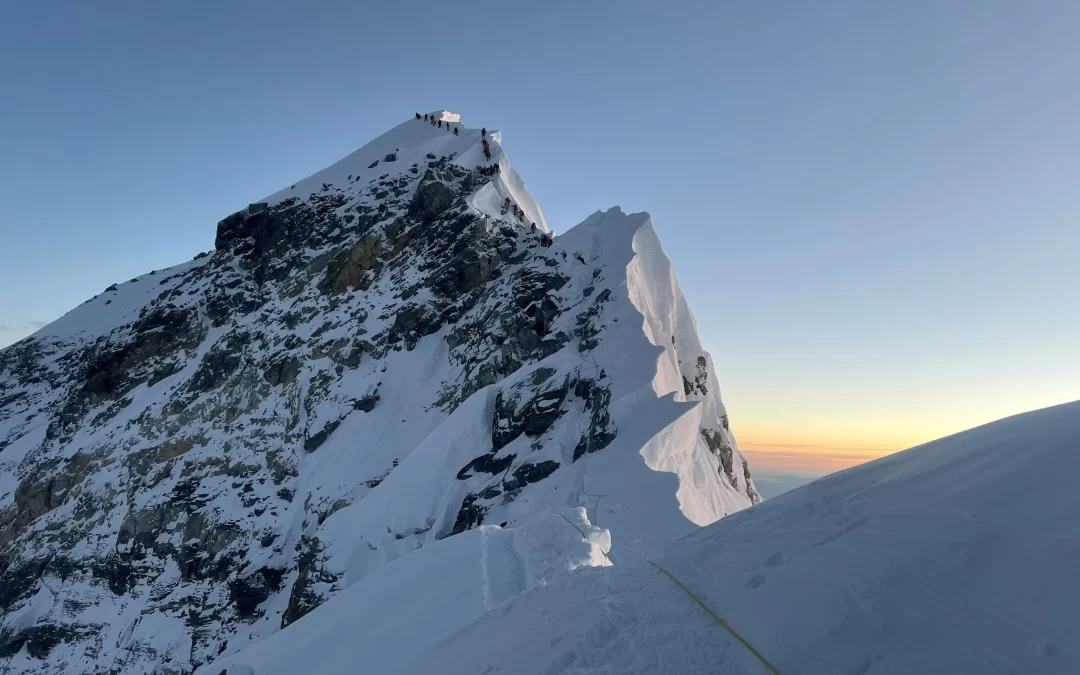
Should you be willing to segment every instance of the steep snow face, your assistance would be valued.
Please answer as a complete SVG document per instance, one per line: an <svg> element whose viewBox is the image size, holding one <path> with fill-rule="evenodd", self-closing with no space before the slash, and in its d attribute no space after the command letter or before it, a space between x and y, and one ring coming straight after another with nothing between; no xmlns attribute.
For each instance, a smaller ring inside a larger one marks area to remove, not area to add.
<svg viewBox="0 0 1080 675"><path fill-rule="evenodd" d="M502 152L500 133L467 129L453 113L441 111L401 124L334 165L220 221L213 254L112 287L0 355L0 665L12 672L188 673L216 658L225 658L287 627L347 588L355 603L380 603L420 570L467 567L450 575L423 628L431 637L572 569L651 556L671 539L759 500L731 433L711 364L647 214L599 212L549 245L542 213ZM394 624L387 622L377 641L393 645Z"/></svg>

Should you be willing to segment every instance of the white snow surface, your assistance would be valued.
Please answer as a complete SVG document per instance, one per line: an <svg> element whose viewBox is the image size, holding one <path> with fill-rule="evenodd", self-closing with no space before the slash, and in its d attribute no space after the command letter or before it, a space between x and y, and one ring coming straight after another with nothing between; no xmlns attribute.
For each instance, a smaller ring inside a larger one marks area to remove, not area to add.
<svg viewBox="0 0 1080 675"><path fill-rule="evenodd" d="M291 197L301 197L318 192L323 183L338 185L353 182L362 184L389 172L390 176L403 175L413 162L425 166L429 152L437 157L453 155L455 164L468 168L480 165L500 164L500 172L491 184L490 199L477 198L473 204L493 217L499 214L500 205L505 197L510 197L526 214L528 221L544 231L550 231L541 209L503 152L501 132L488 131L487 135L492 159L485 158L482 145L482 129L469 129L460 120L460 115L446 111L437 111L429 114L444 121L444 128L433 126L421 120L411 119L393 128L332 165L262 200L271 205ZM394 162L383 161L391 153L397 154ZM458 128L458 136L446 128Z"/></svg>
<svg viewBox="0 0 1080 675"><path fill-rule="evenodd" d="M686 535L656 551L656 559L785 675L932 673L1061 675L1080 672L1080 625L1075 616L1080 587L1080 494L1075 485L1080 468L1080 401L1016 416L958 434L825 478ZM767 674L766 667L719 626L683 591L644 558L623 555L614 567L583 567L554 576L545 584L517 584L523 591L493 607L478 598L478 570L491 577L511 575L520 561L512 555L489 555L483 563L477 560L475 538L509 536L506 531L486 529L436 545L372 576L276 636L223 663L253 663L255 675L288 675L301 670L329 675L364 673L471 675L476 673L671 674ZM437 570L446 583L433 588L428 570ZM219 663L202 672L216 675Z"/></svg>
<svg viewBox="0 0 1080 675"><path fill-rule="evenodd" d="M453 113L438 111L460 134L412 118L332 166L266 199L268 205L340 196L338 215L395 204L377 225L346 242L350 246L394 219L427 176L422 169L446 160L465 169L497 163L501 168L461 194L460 212L506 242L507 258L456 320L404 347L385 336L402 311L437 300L423 283L442 260L413 243L370 279L370 286L328 297L308 268L340 251L313 246L284 280L258 281L230 248L112 287L0 355L0 418L0 522L17 523L11 570L30 569L30 583L0 615L0 641L28 645L0 664L8 673L189 672L215 659L262 674L312 658L292 651L289 635L328 658L335 647L360 644L383 673L439 636L546 587L574 586L582 568L635 563L667 551L673 539L749 506L758 498L728 423L712 364L647 213L598 212L541 248L538 234L549 230L542 213L501 149L502 134L488 131L492 160L484 159L480 131L466 128ZM541 283L537 304L553 308L544 342L512 369L501 361L510 329L500 323L530 283ZM102 354L144 358L132 389L88 399L81 394L87 364ZM138 322L157 318L163 306L197 321L197 340L157 357ZM501 415L553 413L550 422L495 447L493 422ZM267 569L281 576L252 611L240 613L235 590ZM44 658L32 630L72 626ZM275 635L296 598L323 606ZM261 304L216 320L220 299L253 297ZM269 369L290 361L299 365L291 380L269 381ZM379 342L346 366L347 345ZM504 369L493 382L468 390L492 364ZM362 662L354 652L327 666L325 673ZM398 201L376 197L383 184L402 191ZM503 212L506 197L525 212L524 220ZM57 423L59 413L75 410L82 424ZM473 499L484 524L465 519ZM118 560L128 576L108 585ZM223 356L239 355L231 370L223 369ZM320 432L326 437L312 449L305 443ZM473 465L486 457L498 470ZM471 390L460 402L445 396Z"/></svg>
<svg viewBox="0 0 1080 675"><path fill-rule="evenodd" d="M371 574L327 602L324 606L288 628L288 638L257 643L241 653L219 660L198 672L207 675L217 675L223 669L240 665L251 667L257 675L315 672L327 675L363 672L381 673L393 671L405 655L532 588L558 582L578 567L609 565L604 552L610 544L608 532L590 525L582 508L543 514L513 529L485 525L424 548ZM586 541L575 527L589 536Z"/></svg>

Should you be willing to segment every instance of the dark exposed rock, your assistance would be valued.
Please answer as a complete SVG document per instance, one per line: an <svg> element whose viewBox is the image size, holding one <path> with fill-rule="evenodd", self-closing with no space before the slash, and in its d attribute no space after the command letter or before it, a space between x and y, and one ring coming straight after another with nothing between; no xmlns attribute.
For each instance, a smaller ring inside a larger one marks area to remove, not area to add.
<svg viewBox="0 0 1080 675"><path fill-rule="evenodd" d="M559 463L551 460L546 460L536 464L527 463L523 464L513 471L513 478L504 482L503 486L507 491L520 489L526 485L540 481L546 478L553 473L560 467Z"/></svg>
<svg viewBox="0 0 1080 675"><path fill-rule="evenodd" d="M242 361L241 352L247 336L243 334L233 333L213 347L203 358L189 384L194 391L206 392L220 387L239 367Z"/></svg>
<svg viewBox="0 0 1080 675"><path fill-rule="evenodd" d="M502 474L512 463L517 455L511 454L500 458L496 458L496 451L491 452L476 458L471 461L457 473L458 480L464 480L470 477L475 473L487 473L493 475Z"/></svg>
<svg viewBox="0 0 1080 675"><path fill-rule="evenodd" d="M375 392L361 397L355 400L354 405L354 409L366 412L372 412L380 399L379 393Z"/></svg>
<svg viewBox="0 0 1080 675"><path fill-rule="evenodd" d="M695 394L704 396L708 394L707 385L708 374L707 361L704 356L698 356L696 360L696 366L697 372L692 380L688 379L684 376L684 393L687 395Z"/></svg>
<svg viewBox="0 0 1080 675"><path fill-rule="evenodd" d="M377 268L380 263L380 258L383 253L383 238L376 233L369 233L327 268L327 279L324 285L330 293L339 294L353 287L364 290L368 287L371 281L368 272Z"/></svg>
<svg viewBox="0 0 1080 675"><path fill-rule="evenodd" d="M751 480L751 475L748 463L744 458L742 463L745 482L748 496L752 504L756 504L761 502L761 497L754 488L753 484Z"/></svg>
<svg viewBox="0 0 1080 675"><path fill-rule="evenodd" d="M596 347L600 343L598 338L600 331L599 319L604 304L610 299L611 291L605 288L598 294L589 308L577 316L575 333L580 339L578 347L579 351L587 351Z"/></svg>
<svg viewBox="0 0 1080 675"><path fill-rule="evenodd" d="M611 395L610 388L599 384L593 380L584 379L575 382L575 397L586 400L584 409L589 415L590 421L588 429L583 433L575 447L573 458L575 462L586 454L596 452L605 448L616 436L616 430L610 416L609 410Z"/></svg>
<svg viewBox="0 0 1080 675"><path fill-rule="evenodd" d="M387 332L387 343L393 343L405 338L411 333L421 337L436 332L441 326L438 316L434 314L427 305L409 303L400 308L396 314L394 323Z"/></svg>
<svg viewBox="0 0 1080 675"><path fill-rule="evenodd" d="M438 180L429 180L425 178L418 188L409 208L409 215L420 219L426 222L434 221L437 217L449 208L453 199L453 194L448 186Z"/></svg>
<svg viewBox="0 0 1080 675"><path fill-rule="evenodd" d="M318 447L322 445L329 436L340 424L341 420L335 420L328 423L319 431L305 439L304 444L305 451L310 452L314 452Z"/></svg>
<svg viewBox="0 0 1080 675"><path fill-rule="evenodd" d="M288 357L274 364L264 372L263 377L271 386L276 386L280 384L290 384L296 380L299 374L300 365L298 360L294 357Z"/></svg>
<svg viewBox="0 0 1080 675"><path fill-rule="evenodd" d="M291 198L253 213L246 209L231 215L219 223L215 243L216 250L230 252L241 260L241 269L249 271L255 284L260 286L268 281L283 281L290 271L302 263L304 251L341 240L344 222L339 212L347 203L346 195L333 191L311 195L306 201Z"/></svg>
<svg viewBox="0 0 1080 675"><path fill-rule="evenodd" d="M456 517L452 532L454 534L459 534L482 524L488 508L474 503L478 495L470 494L465 497Z"/></svg>
<svg viewBox="0 0 1080 675"><path fill-rule="evenodd" d="M230 584L230 599L236 606L237 613L242 617L249 618L254 616L259 605L268 599L270 595L280 589L285 570L263 567L244 577L233 580Z"/></svg>
<svg viewBox="0 0 1080 675"><path fill-rule="evenodd" d="M729 483L734 487L738 488L738 483L734 473L733 458L733 448L727 441L723 433L719 430L705 429L699 430L705 440L710 452L720 460L720 468L721 475L725 476Z"/></svg>
<svg viewBox="0 0 1080 675"><path fill-rule="evenodd" d="M570 381L568 376L558 385L539 393L519 408L517 395L506 396L502 391L497 395L492 425L492 435L493 451L497 451L524 433L529 436L537 436L543 434L554 422L558 417L562 403L568 393Z"/></svg>
<svg viewBox="0 0 1080 675"><path fill-rule="evenodd" d="M100 630L101 626L91 625L41 623L16 631L6 629L0 632L0 658L12 657L25 647L28 655L35 659L46 659L55 646L63 642L71 642L92 635Z"/></svg>
<svg viewBox="0 0 1080 675"><path fill-rule="evenodd" d="M147 477L153 467L185 454L194 448L194 442L186 440L177 440L131 453L124 460L124 464L135 476Z"/></svg>
<svg viewBox="0 0 1080 675"><path fill-rule="evenodd" d="M162 673L189 673L214 655L242 648L251 630L243 623L265 615L266 625L288 626L336 593L340 582L326 562L324 522L351 500L380 487L393 467L358 474L347 492L315 491L298 477L305 454L321 447L347 414L393 415L380 400L381 378L397 378L394 350L413 349L424 336L446 333L446 344L432 345L450 364L438 401L418 401L439 416L522 368L531 371L496 396L491 443L458 472L462 499L450 531L474 528L516 499L526 501L530 484L552 479L572 453L559 439L548 439L563 412L576 428L579 409L589 423L573 451L574 460L606 447L616 435L610 415L610 382L568 374L561 358L538 365L577 337L586 350L599 343L604 304L613 297L598 268L579 297L564 290L586 284L565 275L556 256L540 256L536 235L516 219L476 213L468 196L493 179L434 154L409 168L390 152L378 178L352 176L340 187L328 183L274 204L258 202L220 221L212 257L143 280L154 288L139 319L98 336L61 343L44 334L0 351L0 423L0 453L42 423L48 431L16 468L20 483L8 507L0 507L0 626L52 578L63 581L65 617L54 611L58 629L0 633L0 652L22 649L57 659L55 635L67 651L105 660L85 670L122 669L133 655L146 656ZM191 662L162 664L142 645L129 643L111 667L114 645L103 645L101 628L80 623L77 615L110 595L138 594L144 612L181 618L191 640ZM301 519L298 538L281 538L280 518ZM416 536L416 531L386 532L398 540Z"/></svg>
<svg viewBox="0 0 1080 675"><path fill-rule="evenodd" d="M326 599L315 590L318 585L331 585L337 581L337 577L327 572L322 563L322 546L318 538L304 535L298 545L299 557L297 562L298 576L291 589L288 606L281 618L281 627L284 628L298 620L317 607Z"/></svg>
<svg viewBox="0 0 1080 675"><path fill-rule="evenodd" d="M23 478L16 489L13 496L15 508L14 518L8 526L11 529L0 536L0 544L9 537L13 537L24 527L34 520L64 504L72 495L72 490L94 470L104 462L103 453L94 454L79 452L54 468L45 467Z"/></svg>
<svg viewBox="0 0 1080 675"><path fill-rule="evenodd" d="M92 405L108 399L119 398L149 377L154 370L149 365L157 358L171 355L181 348L193 346L202 337L192 312L172 306L163 306L146 313L132 325L130 341L118 346L107 343L96 349L88 364L82 388L86 402Z"/></svg>

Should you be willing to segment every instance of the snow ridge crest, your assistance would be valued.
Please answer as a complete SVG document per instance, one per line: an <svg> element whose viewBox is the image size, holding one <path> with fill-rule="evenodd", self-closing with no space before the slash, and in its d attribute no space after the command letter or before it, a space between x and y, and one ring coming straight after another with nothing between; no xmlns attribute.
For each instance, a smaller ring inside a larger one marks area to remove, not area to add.
<svg viewBox="0 0 1080 675"><path fill-rule="evenodd" d="M0 663L16 672L50 674L62 663L79 663L83 672L188 672L286 629L348 588L412 564L422 552L477 545L523 544L557 513L578 519L591 544L524 569L553 569L632 557L759 500L729 427L713 368L648 216L609 209L556 238L504 153L498 133L466 128L452 112L407 120L335 164L221 220L212 253L111 287L0 356ZM488 576L488 605L518 588Z"/></svg>

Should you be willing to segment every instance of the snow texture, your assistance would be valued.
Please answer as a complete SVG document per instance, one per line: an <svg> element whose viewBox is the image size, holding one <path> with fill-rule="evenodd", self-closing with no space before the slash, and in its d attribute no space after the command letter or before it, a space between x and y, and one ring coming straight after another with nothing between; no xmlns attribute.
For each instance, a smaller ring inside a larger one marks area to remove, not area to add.
<svg viewBox="0 0 1080 675"><path fill-rule="evenodd" d="M1020 415L936 441L820 480L669 542L656 560L759 651L780 673L805 675L913 673L1015 673L1057 675L1080 672L1080 623L1075 620L1076 597L1080 597L1080 494L1074 483L1080 468L1080 404L1076 402ZM395 589L365 606L379 619L401 620L408 647L371 642L362 636L368 625L360 608L328 604L294 627L236 657L256 665L256 675L288 675L290 658L307 657L307 671L330 675L361 672L366 663L379 673L469 675L476 673L671 674L755 674L768 672L760 661L726 632L666 576L642 559L625 556L613 567L584 566L528 588L502 604L475 601L452 617L435 597L436 619L413 633L409 621L427 606L429 591L403 579ZM424 561L454 585L479 564L455 552L467 541L462 536L426 550ZM519 560L499 554L481 567L493 578L498 564L510 575ZM316 644L304 642L304 635L325 635L352 631L347 639ZM345 593L368 592L365 581Z"/></svg>
<svg viewBox="0 0 1080 675"><path fill-rule="evenodd" d="M588 568L659 555L672 539L760 501L720 400L714 368L647 214L600 211L551 242L545 217L502 151L502 134L467 128L453 112L437 111L432 122L411 118L330 167L220 221L213 253L111 287L0 355L0 669L7 673L191 673L213 661L264 670L309 659L266 641L280 631L328 655L337 644L363 642L373 663L393 665L439 635ZM335 633L317 622L346 612ZM354 653L335 663L358 663Z"/></svg>

